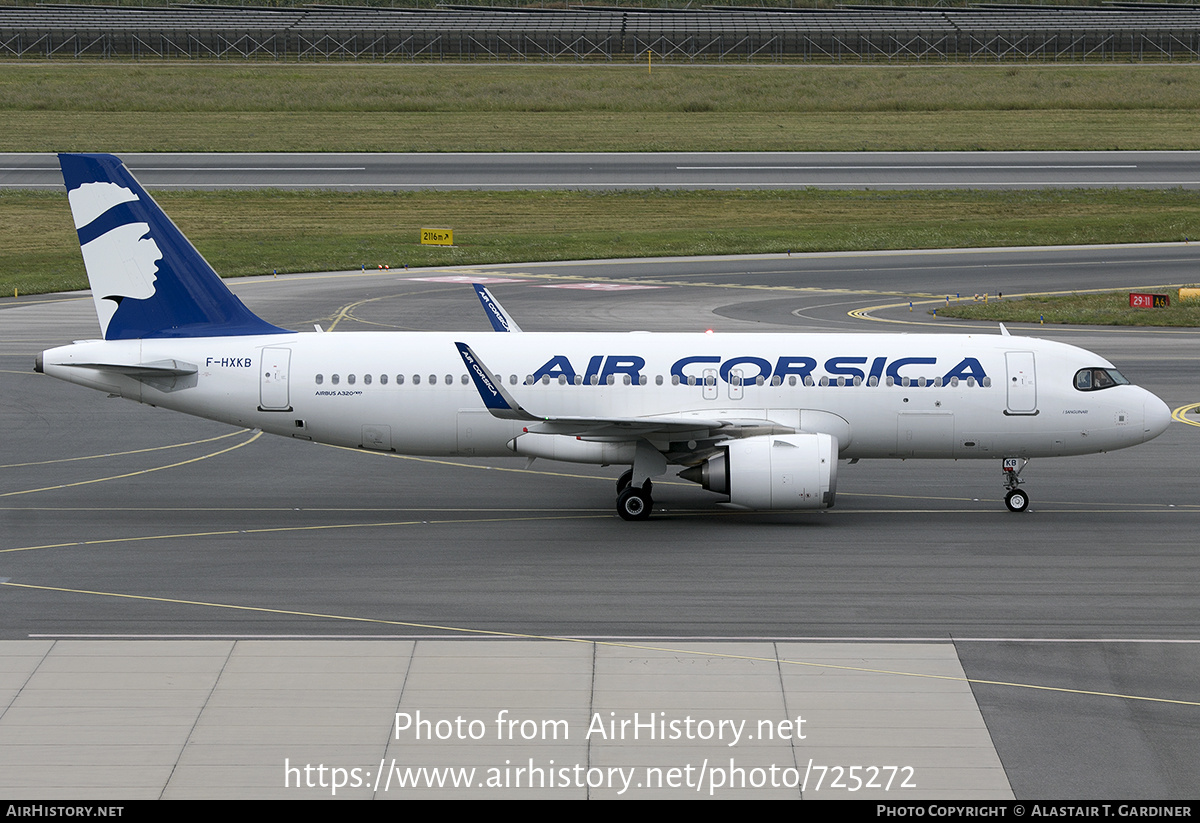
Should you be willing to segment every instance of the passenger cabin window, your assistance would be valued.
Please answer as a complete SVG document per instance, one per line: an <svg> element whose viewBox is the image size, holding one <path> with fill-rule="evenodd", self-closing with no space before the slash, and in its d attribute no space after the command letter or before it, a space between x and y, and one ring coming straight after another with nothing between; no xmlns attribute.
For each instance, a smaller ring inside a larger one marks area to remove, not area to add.
<svg viewBox="0 0 1200 823"><path fill-rule="evenodd" d="M323 374L316 374L315 381L317 385L322 385L324 381Z"/></svg>
<svg viewBox="0 0 1200 823"><path fill-rule="evenodd" d="M1115 369L1105 368L1088 368L1079 370L1076 374L1074 380L1074 385L1077 390L1084 391L1094 391L1106 389L1119 385L1126 385L1130 382Z"/></svg>

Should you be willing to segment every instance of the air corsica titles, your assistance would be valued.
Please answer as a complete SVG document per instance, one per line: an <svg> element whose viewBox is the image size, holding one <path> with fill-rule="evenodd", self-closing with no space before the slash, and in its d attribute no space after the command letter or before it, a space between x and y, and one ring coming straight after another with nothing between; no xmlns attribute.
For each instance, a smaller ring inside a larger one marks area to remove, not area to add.
<svg viewBox="0 0 1200 823"><path fill-rule="evenodd" d="M740 383L754 383L761 377L766 382L778 378L778 382L793 376L805 382L819 366L816 358L805 356L782 356L772 361L762 357L747 355L725 359L716 355L694 355L677 359L669 369L672 376L685 383L692 377L697 384L705 380L704 372L716 371L721 381L731 382L731 372L740 370ZM604 384L617 375L628 375L634 384L641 383L641 372L646 363L645 358L634 355L593 355L588 360L580 382L579 373L566 355L555 355L531 375L534 383L548 377L555 380L562 376L569 383ZM937 357L903 357L890 359L886 356L836 356L824 360L822 376L833 378L857 379L869 384L890 378L898 384L904 377L930 376L926 374L901 374L902 369L923 371L917 367L937 367ZM965 357L942 376L942 382L947 384L956 378L964 382L972 378L982 386L987 375L980 361L973 357Z"/></svg>

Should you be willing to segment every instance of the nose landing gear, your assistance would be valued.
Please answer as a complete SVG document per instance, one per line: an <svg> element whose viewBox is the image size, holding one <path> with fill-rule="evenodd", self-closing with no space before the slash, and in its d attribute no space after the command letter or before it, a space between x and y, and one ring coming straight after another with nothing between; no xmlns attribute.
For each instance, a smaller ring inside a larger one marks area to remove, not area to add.
<svg viewBox="0 0 1200 823"><path fill-rule="evenodd" d="M1015 489L1010 491L1006 494L1005 501L1006 505L1011 512L1018 513L1023 511L1028 507L1029 499L1025 492Z"/></svg>
<svg viewBox="0 0 1200 823"><path fill-rule="evenodd" d="M1017 487L1024 482L1019 476L1029 461L1025 458L1004 458L1002 466L1007 493L1005 497L1005 503L1010 512L1019 513L1025 511L1029 504L1029 496Z"/></svg>

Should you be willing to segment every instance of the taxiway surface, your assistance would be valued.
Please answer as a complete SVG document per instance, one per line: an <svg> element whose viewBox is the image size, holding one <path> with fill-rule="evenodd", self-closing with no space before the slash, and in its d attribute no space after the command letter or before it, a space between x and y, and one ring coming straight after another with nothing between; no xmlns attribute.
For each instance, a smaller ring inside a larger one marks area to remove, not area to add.
<svg viewBox="0 0 1200 823"><path fill-rule="evenodd" d="M897 189L985 188L990 189L1124 187L1145 188L1200 187L1200 152L1040 152L782 152L758 153L492 153L373 154L353 153L121 154L124 162L146 188L227 189L272 187L285 189L324 188L344 190L463 189L503 190L526 189L779 189L784 188ZM54 188L61 185L61 174L54 154L0 154L0 188Z"/></svg>

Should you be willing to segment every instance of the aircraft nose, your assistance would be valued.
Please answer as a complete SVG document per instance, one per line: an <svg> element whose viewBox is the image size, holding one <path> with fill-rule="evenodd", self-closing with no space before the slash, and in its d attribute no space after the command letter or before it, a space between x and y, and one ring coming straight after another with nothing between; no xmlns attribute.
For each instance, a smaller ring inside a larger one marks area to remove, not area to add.
<svg viewBox="0 0 1200 823"><path fill-rule="evenodd" d="M1155 395L1148 393L1144 403L1144 433L1143 442L1149 441L1163 433L1167 428L1171 419L1170 411L1166 404Z"/></svg>

